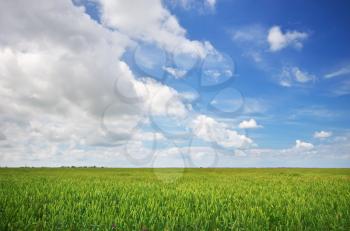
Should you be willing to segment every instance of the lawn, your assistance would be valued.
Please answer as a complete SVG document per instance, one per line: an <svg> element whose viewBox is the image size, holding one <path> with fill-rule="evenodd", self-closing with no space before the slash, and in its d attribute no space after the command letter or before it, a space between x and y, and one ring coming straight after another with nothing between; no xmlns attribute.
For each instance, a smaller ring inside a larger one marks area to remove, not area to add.
<svg viewBox="0 0 350 231"><path fill-rule="evenodd" d="M350 230L350 169L153 169L117 169L95 168L20 168L16 169L2 168L0 172L0 230Z"/></svg>

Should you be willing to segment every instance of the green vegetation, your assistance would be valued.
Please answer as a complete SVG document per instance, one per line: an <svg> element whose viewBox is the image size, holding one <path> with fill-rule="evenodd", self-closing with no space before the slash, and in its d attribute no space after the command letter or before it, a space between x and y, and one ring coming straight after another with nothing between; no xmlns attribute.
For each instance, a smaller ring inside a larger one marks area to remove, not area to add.
<svg viewBox="0 0 350 231"><path fill-rule="evenodd" d="M0 169L0 230L170 230L350 230L350 169L186 169L184 171L177 169L113 169L85 168L37 169L24 168L20 169Z"/></svg>

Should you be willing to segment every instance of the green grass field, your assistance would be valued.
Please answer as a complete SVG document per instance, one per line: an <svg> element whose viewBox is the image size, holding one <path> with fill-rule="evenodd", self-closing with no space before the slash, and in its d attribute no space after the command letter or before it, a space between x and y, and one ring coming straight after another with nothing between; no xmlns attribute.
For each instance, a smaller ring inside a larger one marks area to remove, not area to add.
<svg viewBox="0 0 350 231"><path fill-rule="evenodd" d="M71 169L37 169L24 168L20 169L0 169L0 230L350 230L350 169L188 169L184 170L174 169L86 169L79 168Z"/></svg>

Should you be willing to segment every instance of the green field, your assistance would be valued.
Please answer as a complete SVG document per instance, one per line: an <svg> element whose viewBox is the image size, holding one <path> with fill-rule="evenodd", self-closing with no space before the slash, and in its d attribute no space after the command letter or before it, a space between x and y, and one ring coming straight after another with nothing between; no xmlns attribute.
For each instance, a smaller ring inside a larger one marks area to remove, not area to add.
<svg viewBox="0 0 350 231"><path fill-rule="evenodd" d="M28 168L12 169L2 168L0 172L0 230L350 230L350 169L185 169L104 169L82 168L32 169Z"/></svg>

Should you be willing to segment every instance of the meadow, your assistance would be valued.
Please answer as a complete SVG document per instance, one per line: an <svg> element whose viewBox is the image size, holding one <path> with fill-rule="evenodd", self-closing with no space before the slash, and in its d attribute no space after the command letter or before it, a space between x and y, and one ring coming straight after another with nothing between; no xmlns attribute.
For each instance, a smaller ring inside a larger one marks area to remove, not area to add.
<svg viewBox="0 0 350 231"><path fill-rule="evenodd" d="M350 169L184 169L123 169L89 168L20 168L16 169L2 168L0 172L0 230L350 230Z"/></svg>

